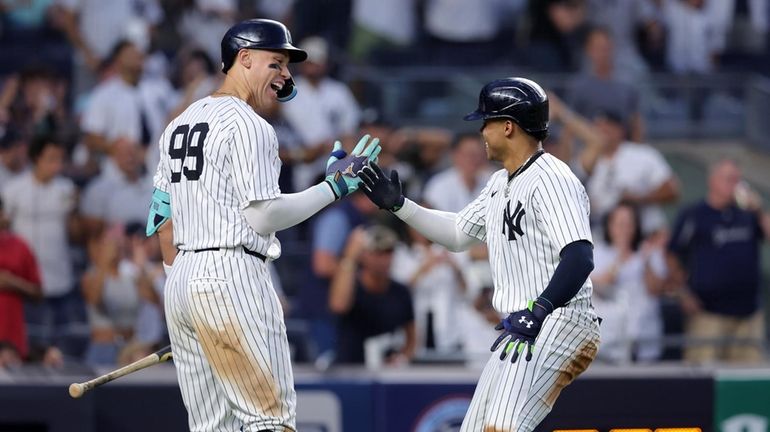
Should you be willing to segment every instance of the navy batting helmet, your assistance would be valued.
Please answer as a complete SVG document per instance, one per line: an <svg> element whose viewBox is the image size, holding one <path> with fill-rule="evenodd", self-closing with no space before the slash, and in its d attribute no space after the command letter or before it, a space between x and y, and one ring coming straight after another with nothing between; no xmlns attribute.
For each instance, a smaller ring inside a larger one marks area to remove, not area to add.
<svg viewBox="0 0 770 432"><path fill-rule="evenodd" d="M243 49L284 50L288 53L290 63L302 62L308 57L306 52L292 45L291 35L286 26L277 21L265 19L254 19L241 22L231 27L225 34L221 42L222 70L225 74L230 69L239 51ZM290 78L278 94L278 99L283 102L288 101L296 95L296 90L293 80Z"/></svg>
<svg viewBox="0 0 770 432"><path fill-rule="evenodd" d="M480 93L479 98L478 108L465 116L463 120L471 120L503 118L509 118L530 135L541 141L547 137L548 131L549 108L547 95L540 85L528 79L515 77L517 78L506 78L493 81L484 86Z"/></svg>
<svg viewBox="0 0 770 432"><path fill-rule="evenodd" d="M253 49L284 50L288 51L289 59L291 63L304 61L307 57L306 52L292 45L292 41L290 33L286 26L277 21L265 19L253 19L241 22L231 27L225 34L221 43L222 71L226 73L231 67L238 52L242 49Z"/></svg>

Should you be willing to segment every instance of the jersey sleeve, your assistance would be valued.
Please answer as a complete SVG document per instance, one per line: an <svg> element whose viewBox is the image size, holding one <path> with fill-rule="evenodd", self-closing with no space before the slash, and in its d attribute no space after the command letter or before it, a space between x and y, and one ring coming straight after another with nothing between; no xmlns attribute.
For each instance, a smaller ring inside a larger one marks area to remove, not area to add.
<svg viewBox="0 0 770 432"><path fill-rule="evenodd" d="M463 232L481 241L486 241L486 218L487 208L492 186L495 181L496 175L493 175L483 189L478 197L459 212L456 220L458 225Z"/></svg>
<svg viewBox="0 0 770 432"><path fill-rule="evenodd" d="M160 155L155 173L153 177L153 187L167 193L170 193L170 171L167 165L167 157L164 144L166 140L167 134L163 133L159 139L158 150Z"/></svg>
<svg viewBox="0 0 770 432"><path fill-rule="evenodd" d="M244 116L236 124L230 144L232 163L232 175L242 210L247 207L251 201L260 201L273 199L281 195L278 182L281 164L278 154L278 142L274 129L266 122L258 118L252 118Z"/></svg>
<svg viewBox="0 0 770 432"><path fill-rule="evenodd" d="M575 176L571 174L556 173L556 175L545 175L540 177L540 182L533 192L533 199L534 209L540 223L555 248L560 251L567 245L576 241L585 240L593 243L589 220L590 205L585 189Z"/></svg>

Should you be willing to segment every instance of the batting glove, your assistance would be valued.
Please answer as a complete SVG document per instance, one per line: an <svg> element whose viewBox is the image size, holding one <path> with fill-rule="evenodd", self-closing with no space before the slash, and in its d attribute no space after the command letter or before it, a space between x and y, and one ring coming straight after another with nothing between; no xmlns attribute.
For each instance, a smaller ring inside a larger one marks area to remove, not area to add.
<svg viewBox="0 0 770 432"><path fill-rule="evenodd" d="M381 209L392 211L396 211L402 207L405 199L402 192L402 186L397 171L392 170L389 179L374 161L362 168L358 175L363 184L362 190L369 198L374 203Z"/></svg>
<svg viewBox="0 0 770 432"><path fill-rule="evenodd" d="M370 161L376 161L381 149L378 138L370 139L370 135L364 135L360 140L350 155L345 152L340 141L335 141L332 153L327 161L325 182L330 186L335 196L335 199L339 199L356 191L361 183L361 179L357 177L357 173Z"/></svg>
<svg viewBox="0 0 770 432"><path fill-rule="evenodd" d="M540 331L544 320L551 311L537 301L530 301L527 308L512 313L494 328L497 330L504 330L502 334L497 338L491 347L491 351L495 351L503 340L508 339L500 355L500 360L504 360L507 355L512 351L511 362L515 363L522 352L526 349L527 353L525 358L526 362L531 360L536 338Z"/></svg>

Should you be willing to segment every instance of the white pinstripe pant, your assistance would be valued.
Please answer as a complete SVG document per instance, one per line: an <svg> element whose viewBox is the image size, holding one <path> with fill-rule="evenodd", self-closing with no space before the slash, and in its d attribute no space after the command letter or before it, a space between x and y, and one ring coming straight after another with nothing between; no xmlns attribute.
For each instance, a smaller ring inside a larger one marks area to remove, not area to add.
<svg viewBox="0 0 770 432"><path fill-rule="evenodd" d="M177 256L165 288L166 316L180 389L188 414L189 425L192 432L215 431L296 431L295 410L296 398L283 315L277 295L274 291L266 264L254 256L246 255L240 248L196 253L183 251Z"/></svg>
<svg viewBox="0 0 770 432"><path fill-rule="evenodd" d="M530 362L524 361L525 353L521 354L516 363L511 363L509 354L503 362L499 358L504 343L491 355L483 371L461 428L461 432L528 432L534 430L551 410L562 389L586 369L596 355L600 341L599 329L594 311L579 311L568 307L559 309L547 318L535 343L535 350Z"/></svg>

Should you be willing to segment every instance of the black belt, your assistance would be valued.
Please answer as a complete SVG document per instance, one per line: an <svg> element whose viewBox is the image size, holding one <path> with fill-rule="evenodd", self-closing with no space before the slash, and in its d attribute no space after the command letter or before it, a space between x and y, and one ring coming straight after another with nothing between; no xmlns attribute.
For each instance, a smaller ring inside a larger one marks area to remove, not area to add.
<svg viewBox="0 0 770 432"><path fill-rule="evenodd" d="M243 251L248 255L254 256L258 258L263 261L266 261L267 257L264 255L258 252L254 251L252 251L244 247L242 247ZM213 248L208 248L193 250L192 252L196 253L208 251L218 251L224 248L220 248L212 247Z"/></svg>

